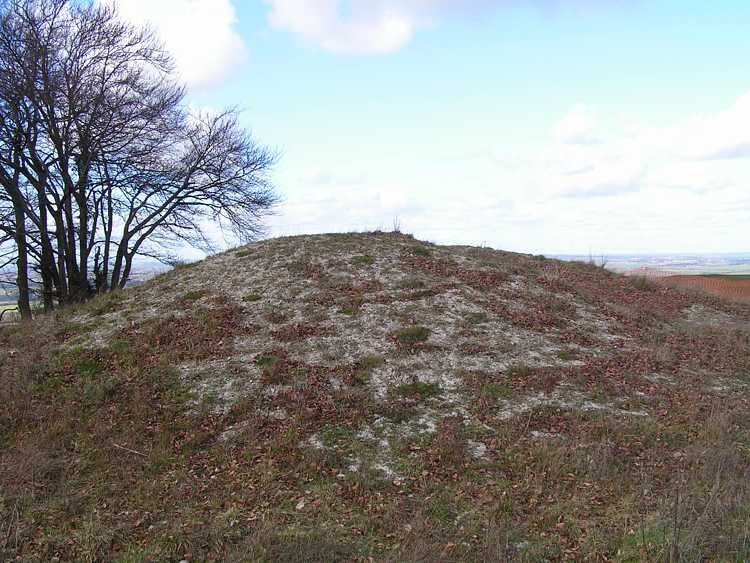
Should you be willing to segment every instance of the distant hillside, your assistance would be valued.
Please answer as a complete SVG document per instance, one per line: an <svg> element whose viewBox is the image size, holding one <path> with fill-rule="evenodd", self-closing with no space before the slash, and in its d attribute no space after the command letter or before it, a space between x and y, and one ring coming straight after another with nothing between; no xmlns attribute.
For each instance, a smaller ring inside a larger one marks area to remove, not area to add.
<svg viewBox="0 0 750 563"><path fill-rule="evenodd" d="M17 297L12 295L0 295L0 304L10 304L14 303L17 299Z"/></svg>
<svg viewBox="0 0 750 563"><path fill-rule="evenodd" d="M608 255L562 255L553 257L569 261L573 260L593 262L599 264L605 264L607 268L613 271L636 276L640 270L658 272L662 275L675 274L750 274L750 253L744 253L714 253L692 254L638 254L624 255L620 254Z"/></svg>
<svg viewBox="0 0 750 563"><path fill-rule="evenodd" d="M595 266L470 247L439 247L396 233L288 237L256 243L156 277L143 284L0 334L0 559L115 561L490 561L591 560L648 561L742 560L750 557L750 390L750 307L617 274Z"/></svg>

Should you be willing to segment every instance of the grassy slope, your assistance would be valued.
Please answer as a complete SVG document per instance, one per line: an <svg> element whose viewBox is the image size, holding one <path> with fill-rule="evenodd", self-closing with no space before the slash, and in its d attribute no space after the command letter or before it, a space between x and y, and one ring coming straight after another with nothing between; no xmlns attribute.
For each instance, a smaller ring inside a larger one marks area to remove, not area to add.
<svg viewBox="0 0 750 563"><path fill-rule="evenodd" d="M750 558L750 394L749 308L617 276L599 268L479 249L434 247L400 235L373 234L286 238L260 243L160 276L142 287L99 298L81 308L0 333L0 558L32 560L206 561L463 560L615 559L632 561L708 557L738 560Z"/></svg>

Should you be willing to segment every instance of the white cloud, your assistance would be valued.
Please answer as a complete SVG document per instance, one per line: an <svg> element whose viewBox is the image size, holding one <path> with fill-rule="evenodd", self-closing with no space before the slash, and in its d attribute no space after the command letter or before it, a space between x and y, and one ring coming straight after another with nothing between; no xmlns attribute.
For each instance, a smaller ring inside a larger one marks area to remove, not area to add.
<svg viewBox="0 0 750 563"><path fill-rule="evenodd" d="M466 158L444 159L430 151L382 165L370 155L343 159L341 163L326 161L324 152L316 160L339 172L323 174L328 183L313 186L306 175L284 182L287 202L273 222L273 232L288 234L388 227L397 216L403 228L419 237L450 244L488 244L495 247L528 252L556 253L691 252L747 251L745 232L750 206L747 184L750 173L750 154L744 156L740 148L750 143L750 128L745 129L750 103L748 94L721 111L686 118L665 127L634 126L626 122L613 127L616 117L578 104L549 127L550 137L541 145L503 159L503 146L464 146ZM600 114L602 120L580 120L577 127L560 127L571 116ZM598 143L569 142L583 131L595 131Z"/></svg>
<svg viewBox="0 0 750 563"><path fill-rule="evenodd" d="M750 92L740 97L726 109L714 113L691 116L668 127L628 126L605 137L599 133L599 122L596 110L579 103L552 128L552 142L543 150L535 163L530 165L532 182L544 193L565 196L617 195L625 192L663 188L701 193L708 193L742 184L750 168Z"/></svg>
<svg viewBox="0 0 750 563"><path fill-rule="evenodd" d="M268 19L272 27L294 33L327 51L337 53L362 54L379 54L393 52L404 46L413 35L415 22L407 10L376 0L361 2L355 1L348 4L348 17L342 15L341 3L337 0L265 0L270 7Z"/></svg>
<svg viewBox="0 0 750 563"><path fill-rule="evenodd" d="M652 144L661 145L666 149L671 148L677 155L687 159L702 160L714 160L744 158L750 157L750 92L738 98L728 109L714 114L704 114L693 117L675 127L662 130L647 131L645 136Z"/></svg>
<svg viewBox="0 0 750 563"><path fill-rule="evenodd" d="M595 111L583 104L578 104L554 127L554 134L560 142L572 144L597 144L600 140L596 133L598 121Z"/></svg>
<svg viewBox="0 0 750 563"><path fill-rule="evenodd" d="M269 8L267 16L271 27L301 36L305 41L329 52L343 54L376 55L395 52L405 46L419 29L430 26L448 17L480 17L496 9L523 6L525 2L520 0L263 0ZM554 11L566 7L589 7L626 3L633 0L533 0L533 4L546 11Z"/></svg>
<svg viewBox="0 0 750 563"><path fill-rule="evenodd" d="M122 17L126 20L138 25L148 24L156 30L167 48L174 56L180 76L191 87L205 87L214 85L225 79L228 73L244 60L247 51L243 40L235 29L236 19L235 11L231 0L110 0L115 3Z"/></svg>
<svg viewBox="0 0 750 563"><path fill-rule="evenodd" d="M641 182L647 172L648 158L641 150L638 144L626 139L619 138L606 142L603 138L595 137L583 118L578 122L579 111L578 106L552 128L552 141L526 164L525 178L535 191L545 197L591 197L616 195L641 189Z"/></svg>

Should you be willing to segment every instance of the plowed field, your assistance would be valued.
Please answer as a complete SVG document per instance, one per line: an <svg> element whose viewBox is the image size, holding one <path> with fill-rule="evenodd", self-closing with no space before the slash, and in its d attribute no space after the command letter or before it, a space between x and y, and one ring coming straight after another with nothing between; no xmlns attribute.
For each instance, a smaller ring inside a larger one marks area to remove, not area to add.
<svg viewBox="0 0 750 563"><path fill-rule="evenodd" d="M660 279L660 283L667 285L703 291L720 297L744 301L750 301L750 280L743 276L712 276L690 275L674 275Z"/></svg>

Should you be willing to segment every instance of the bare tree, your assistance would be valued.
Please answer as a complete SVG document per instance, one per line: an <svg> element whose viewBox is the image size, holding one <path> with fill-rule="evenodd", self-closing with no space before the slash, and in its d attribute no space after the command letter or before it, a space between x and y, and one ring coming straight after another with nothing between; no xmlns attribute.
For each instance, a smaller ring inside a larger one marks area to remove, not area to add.
<svg viewBox="0 0 750 563"><path fill-rule="evenodd" d="M170 151L153 151L154 159L150 168L132 171L126 184L118 189L118 203L124 206L119 217L124 220L110 278L111 287L122 287L131 271L133 259L149 241L168 243L177 239L206 248L209 239L203 229L206 222L231 229L237 237L247 239L257 236L262 230L260 220L276 202L276 197L264 173L273 163L275 157L266 149L256 145L251 138L238 124L236 112L228 111L218 115L193 116L190 125L175 131L175 137L169 140Z"/></svg>
<svg viewBox="0 0 750 563"><path fill-rule="evenodd" d="M262 232L262 219L278 201L266 175L276 159L273 153L256 143L239 124L237 110L228 110L217 115L189 115L184 108L184 89L175 79L171 59L150 31L123 23L112 6L67 0L9 0L0 6L0 183L7 209L13 209L13 218L6 217L5 236L13 236L20 301L29 301L29 268L37 272L46 310L57 302L81 301L95 292L121 288L127 283L136 256L157 254L177 240L205 247L208 240L206 224L218 225L242 239L254 239Z"/></svg>

